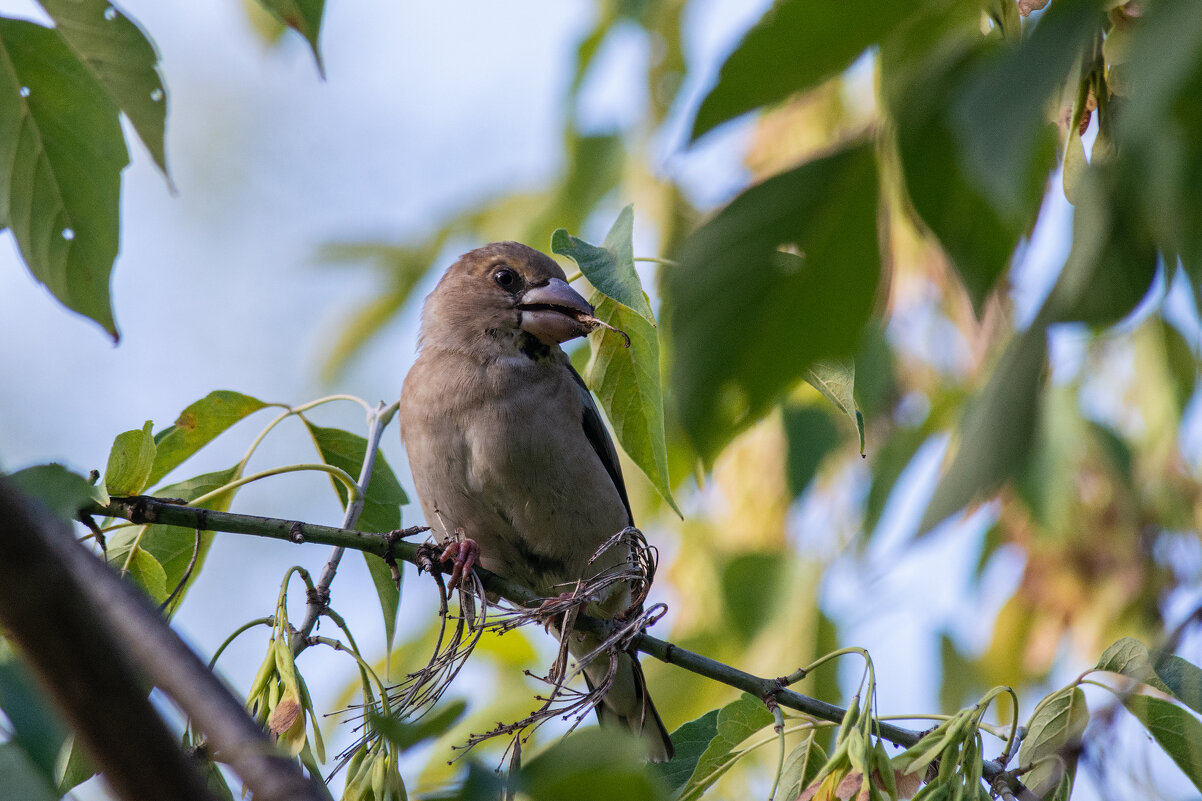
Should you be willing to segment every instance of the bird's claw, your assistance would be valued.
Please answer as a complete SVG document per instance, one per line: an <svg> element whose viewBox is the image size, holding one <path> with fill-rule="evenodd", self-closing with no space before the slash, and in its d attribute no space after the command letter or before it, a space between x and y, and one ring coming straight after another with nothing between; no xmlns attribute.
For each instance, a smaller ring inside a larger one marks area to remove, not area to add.
<svg viewBox="0 0 1202 801"><path fill-rule="evenodd" d="M440 562L453 562L450 581L448 583L448 589L453 590L458 587L465 576L472 571L479 561L480 548L475 540L466 538L449 542L439 557Z"/></svg>

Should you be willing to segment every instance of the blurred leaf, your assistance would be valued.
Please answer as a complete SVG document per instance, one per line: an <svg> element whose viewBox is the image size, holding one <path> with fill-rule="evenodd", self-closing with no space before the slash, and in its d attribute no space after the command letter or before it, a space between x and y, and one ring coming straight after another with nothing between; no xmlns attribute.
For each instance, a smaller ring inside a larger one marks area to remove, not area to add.
<svg viewBox="0 0 1202 801"><path fill-rule="evenodd" d="M268 405L258 399L229 390L218 390L210 393L183 410L173 425L158 433L155 438L157 449L148 485L154 485L173 469L238 421Z"/></svg>
<svg viewBox="0 0 1202 801"><path fill-rule="evenodd" d="M1049 322L1078 321L1097 326L1108 326L1127 316L1148 293L1157 267L1156 250L1147 233L1139 224L1130 207L1130 201L1116 185L1113 167L1093 167L1081 178L1080 197L1074 216L1073 245L1060 275L1047 300L1043 312Z"/></svg>
<svg viewBox="0 0 1202 801"><path fill-rule="evenodd" d="M1081 738L1089 719L1084 693L1079 687L1069 686L1042 700L1028 723L1028 733L1020 748L1020 764L1034 766L1024 780L1037 797L1048 798L1066 778L1070 783L1075 773Z"/></svg>
<svg viewBox="0 0 1202 801"><path fill-rule="evenodd" d="M564 147L568 160L563 178L546 201L543 212L528 222L524 242L547 242L555 229L581 230L594 208L619 183L625 158L623 137L619 134L591 136L582 136L569 129Z"/></svg>
<svg viewBox="0 0 1202 801"><path fill-rule="evenodd" d="M1166 365L1172 385L1175 404L1179 414L1187 407L1192 397L1199 378L1199 362L1191 345L1174 326L1161 318L1157 323L1163 343Z"/></svg>
<svg viewBox="0 0 1202 801"><path fill-rule="evenodd" d="M865 504L864 531L870 534L876 530L886 505L898 480L921 446L927 441L929 434L923 427L898 426L894 429L887 440L874 450L872 464L872 481Z"/></svg>
<svg viewBox="0 0 1202 801"><path fill-rule="evenodd" d="M598 318L623 331L630 337L631 346L627 348L621 336L600 328L589 336L591 355L583 377L603 407L620 445L677 515L681 513L672 495L667 463L663 400L660 382L658 333L654 327L636 313L599 293L590 298Z"/></svg>
<svg viewBox="0 0 1202 801"><path fill-rule="evenodd" d="M951 638L944 632L940 632L940 657L941 677L939 687L941 709L961 709L966 701L979 687L980 682L976 677L973 663L962 656ZM999 709L999 716L1005 716L1009 714Z"/></svg>
<svg viewBox="0 0 1202 801"><path fill-rule="evenodd" d="M1159 690L1167 693L1172 692L1159 678L1156 674L1148 648L1142 643L1132 637L1124 637L1108 647L1099 659L1095 669L1119 674L1154 687Z"/></svg>
<svg viewBox="0 0 1202 801"><path fill-rule="evenodd" d="M1114 126L1115 143L1123 154L1124 180L1123 197L1134 199L1143 222L1138 228L1150 230L1172 265L1172 253L1180 256L1197 293L1202 293L1202 183L1202 63L1197 56L1202 45L1202 6L1191 0L1166 0L1149 5L1130 32L1122 73L1130 91Z"/></svg>
<svg viewBox="0 0 1202 801"><path fill-rule="evenodd" d="M881 271L876 231L878 183L875 158L870 144L858 144L781 174L745 191L683 244L679 266L665 272L663 313L673 352L671 379L683 426L707 465L737 432L756 420L817 361L851 357L874 302ZM779 252L781 246L795 246L805 257Z"/></svg>
<svg viewBox="0 0 1202 801"><path fill-rule="evenodd" d="M156 447L152 431L153 425L152 421L146 421L142 430L131 430L118 435L115 439L109 454L103 480L105 491L111 496L131 496L138 495L147 487L155 459Z"/></svg>
<svg viewBox="0 0 1202 801"><path fill-rule="evenodd" d="M811 731L788 755L783 766L777 798L795 800L808 785L812 782L828 759L823 749L815 742L815 732Z"/></svg>
<svg viewBox="0 0 1202 801"><path fill-rule="evenodd" d="M1148 732L1198 789L1202 791L1202 724L1187 711L1168 701L1148 696L1135 694L1123 696L1124 706L1140 721Z"/></svg>
<svg viewBox="0 0 1202 801"><path fill-rule="evenodd" d="M69 735L58 757L56 764L57 787L59 794L64 795L72 789L92 777L96 773L83 751L82 746L78 746L74 735Z"/></svg>
<svg viewBox="0 0 1202 801"><path fill-rule="evenodd" d="M700 758L688 781L680 791L678 797L679 801L695 801L736 762L743 752L735 750L738 745L756 732L773 724L774 720L763 701L744 692L740 698L719 709L716 734Z"/></svg>
<svg viewBox="0 0 1202 801"><path fill-rule="evenodd" d="M129 161L116 107L55 31L22 20L0 19L0 225L11 227L22 257L30 271L61 303L99 323L116 340L118 336L112 314L109 286L111 270L118 251L120 173Z"/></svg>
<svg viewBox="0 0 1202 801"><path fill-rule="evenodd" d="M697 718L682 725L670 734L675 750L674 758L668 762L652 764L652 769L662 777L673 792L683 787L693 773L700 758L717 734L719 709L714 709Z"/></svg>
<svg viewBox="0 0 1202 801"><path fill-rule="evenodd" d="M856 427L859 438L860 453L864 456L864 420L857 407L854 394L856 370L854 360L843 362L831 362L821 361L813 363L804 374L805 381L816 389L850 419Z"/></svg>
<svg viewBox="0 0 1202 801"><path fill-rule="evenodd" d="M1197 713L1202 714L1202 669L1175 654L1161 654L1154 662L1155 674L1178 700Z"/></svg>
<svg viewBox="0 0 1202 801"><path fill-rule="evenodd" d="M972 183L984 190L1003 220L1019 231L1034 222L1050 172L1055 168L1058 136L1046 110L1051 98L1061 89L1070 70L1099 31L1102 18L1099 0L1058 0L1041 15L1033 33L988 59L976 72L966 78L964 90L953 102L953 125L959 141L962 166Z"/></svg>
<svg viewBox="0 0 1202 801"><path fill-rule="evenodd" d="M325 0L258 0L259 4L286 25L301 34L309 44L319 71L324 77L324 68L318 42L324 9Z"/></svg>
<svg viewBox="0 0 1202 801"><path fill-rule="evenodd" d="M785 405L782 410L784 429L787 442L786 475L790 492L794 496L799 495L808 487L823 460L839 443L839 433L829 414L812 406L801 406Z"/></svg>
<svg viewBox="0 0 1202 801"><path fill-rule="evenodd" d="M17 744L3 741L0 745L0 775L4 780L0 784L0 801L57 801L59 795L52 784L48 782L26 753Z"/></svg>
<svg viewBox="0 0 1202 801"><path fill-rule="evenodd" d="M129 563L131 570L137 555L131 556L131 549L146 551L165 571L165 597L183 580L196 546L196 530L187 528L155 524L148 526L129 526L121 528L109 536L107 552L109 564L121 570ZM197 476L175 484L162 486L158 491L161 497L178 498L190 502L224 486L234 479L236 466L227 469ZM202 531L193 571L186 585L177 595L168 611L172 615L182 602L189 588L199 574L214 536L214 532ZM227 512L236 491L229 491L215 496L200 504L203 508ZM154 570L144 563L145 568L153 575Z"/></svg>
<svg viewBox="0 0 1202 801"><path fill-rule="evenodd" d="M35 679L5 640L0 640L0 707L7 719L10 738L6 746L14 746L23 751L30 764L50 788L56 785L55 764L68 732L56 711L43 694ZM1 769L0 776L7 776Z"/></svg>
<svg viewBox="0 0 1202 801"><path fill-rule="evenodd" d="M579 730L548 748L523 766L516 781L532 801L561 801L566 798L575 801L666 801L670 797L665 786L647 765L643 745L636 737L620 729L587 728Z"/></svg>
<svg viewBox="0 0 1202 801"><path fill-rule="evenodd" d="M695 118L690 139L695 140L716 126L758 107L775 102L807 89L847 68L866 50L913 12L914 5L883 0L779 0L748 33L722 66L718 82L702 101Z"/></svg>
<svg viewBox="0 0 1202 801"><path fill-rule="evenodd" d="M333 382L353 356L396 315L408 300L415 286L430 268L445 245L450 233L450 227L444 227L430 239L416 247L400 246L377 242L334 242L323 245L316 256L317 260L330 264L368 261L385 275L388 285L373 292L367 300L344 317L344 322L320 368L322 381Z"/></svg>
<svg viewBox="0 0 1202 801"><path fill-rule="evenodd" d="M786 555L780 551L737 554L723 566L721 578L725 612L730 619L729 631L744 643L748 643L770 620L769 610L778 593Z"/></svg>
<svg viewBox="0 0 1202 801"><path fill-rule="evenodd" d="M372 729L403 751L408 749L426 740L440 736L449 730L463 715L466 709L466 702L462 699L455 699L439 704L437 708L415 722L410 723L369 710L368 716Z"/></svg>
<svg viewBox="0 0 1202 801"><path fill-rule="evenodd" d="M966 75L974 72L985 56L985 44L960 42L958 37L930 57L924 70L912 81L899 86L892 110L897 124L897 143L906 190L915 212L936 237L952 261L978 316L982 312L984 301L1007 266L1024 227L1004 219L990 204L975 176L965 171L962 159L957 157L960 147L955 122L950 118L949 99L958 95ZM882 73L892 69L890 49L882 51Z"/></svg>
<svg viewBox="0 0 1202 801"><path fill-rule="evenodd" d="M982 392L972 401L959 426L955 455L940 480L919 526L919 533L925 533L935 525L966 506L989 496L1021 468L1029 456L1038 420L1040 391L1046 358L1046 336L1042 327L1036 323L1011 341Z"/></svg>
<svg viewBox="0 0 1202 801"><path fill-rule="evenodd" d="M56 516L65 521L73 521L79 511L93 502L101 502L99 487L95 487L85 478L56 463L29 467L3 477L6 482L12 487L36 499Z"/></svg>
<svg viewBox="0 0 1202 801"><path fill-rule="evenodd" d="M116 106L125 114L161 171L167 174L164 138L167 107L167 97L158 69L158 56L152 43L136 22L107 0L37 0L55 22L55 29Z"/></svg>
<svg viewBox="0 0 1202 801"><path fill-rule="evenodd" d="M401 506L408 503L408 499L382 452L377 452L372 473L365 494L363 508L355 527L362 531L385 533L398 529L401 524ZM305 423L325 463L340 468L357 479L361 472L366 452L367 442L365 438L343 430L314 426L307 419ZM363 553L373 581L381 607L386 637L387 649L391 652L400 600L400 592L387 564L379 557ZM341 482L330 478L344 508L347 502L347 490Z"/></svg>
<svg viewBox="0 0 1202 801"><path fill-rule="evenodd" d="M570 234L562 227L552 234L551 246L552 252L574 259L584 276L599 292L639 315L654 327L655 318L634 266L633 245L633 205L627 205L620 213L600 248Z"/></svg>

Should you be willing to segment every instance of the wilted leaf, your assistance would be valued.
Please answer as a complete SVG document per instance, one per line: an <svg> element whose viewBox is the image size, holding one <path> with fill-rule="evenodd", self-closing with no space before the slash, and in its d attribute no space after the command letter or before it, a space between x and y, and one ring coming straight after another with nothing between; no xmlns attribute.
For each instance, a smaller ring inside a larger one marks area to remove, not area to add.
<svg viewBox="0 0 1202 801"><path fill-rule="evenodd" d="M168 473L228 428L252 413L269 405L258 399L229 390L216 390L190 405L182 411L173 425L160 432L155 438L157 449L148 485L156 484Z"/></svg>
<svg viewBox="0 0 1202 801"><path fill-rule="evenodd" d="M1157 743L1172 758L1198 790L1202 790L1202 724L1186 710L1168 701L1153 697L1135 694L1123 697L1124 706L1141 722Z"/></svg>
<svg viewBox="0 0 1202 801"><path fill-rule="evenodd" d="M690 138L695 140L716 126L751 110L807 89L847 68L866 50L914 11L914 5L883 0L778 0L748 33L722 66L718 82L700 104Z"/></svg>
<svg viewBox="0 0 1202 801"><path fill-rule="evenodd" d="M1026 784L1037 796L1046 798L1066 779L1071 782L1079 755L1081 738L1089 719L1084 693L1079 687L1071 686L1058 691L1040 703L1028 724L1028 733L1020 748L1020 761L1022 765L1037 764L1025 777Z"/></svg>
<svg viewBox="0 0 1202 801"><path fill-rule="evenodd" d="M155 459L156 447L152 431L152 421L146 421L143 429L124 432L116 437L110 451L104 477L104 488L109 495L118 497L138 495L146 488Z"/></svg>
<svg viewBox="0 0 1202 801"><path fill-rule="evenodd" d="M58 34L42 26L16 19L0 19L0 224L12 229L22 257L32 274L64 305L94 320L117 339L108 283L118 249L120 173L129 161L116 107Z"/></svg>
<svg viewBox="0 0 1202 801"><path fill-rule="evenodd" d="M551 247L553 252L574 259L584 276L600 293L636 313L651 324L655 324L653 313L634 266L633 247L633 205L628 205L620 213L600 248L570 234L564 229L557 229L552 236Z"/></svg>
<svg viewBox="0 0 1202 801"><path fill-rule="evenodd" d="M878 185L876 164L871 145L857 143L833 155L805 164L750 188L688 238L681 250L681 266L665 272L663 318L673 347L671 381L682 424L703 460L710 464L724 445L740 430L755 421L818 360L844 359L853 354L873 304L881 271L876 231ZM803 256L779 251L782 246L796 248Z"/></svg>
<svg viewBox="0 0 1202 801"><path fill-rule="evenodd" d="M55 29L113 102L127 117L162 173L167 174L164 138L167 107L167 97L158 69L158 55L149 39L136 23L108 0L37 0L55 22Z"/></svg>

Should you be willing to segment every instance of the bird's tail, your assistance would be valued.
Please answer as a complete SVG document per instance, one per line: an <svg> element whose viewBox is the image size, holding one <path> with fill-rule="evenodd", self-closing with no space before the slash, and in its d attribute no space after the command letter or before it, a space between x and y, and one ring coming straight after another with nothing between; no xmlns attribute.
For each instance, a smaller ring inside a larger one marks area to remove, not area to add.
<svg viewBox="0 0 1202 801"><path fill-rule="evenodd" d="M637 659L633 654L621 653L612 685L595 709L602 726L621 726L641 736L647 748L649 760L653 762L666 762L672 759L674 752L673 743L650 697L643 672ZM605 658L600 656L593 665L585 667L584 675L591 690L595 685L595 681L603 680L609 667Z"/></svg>

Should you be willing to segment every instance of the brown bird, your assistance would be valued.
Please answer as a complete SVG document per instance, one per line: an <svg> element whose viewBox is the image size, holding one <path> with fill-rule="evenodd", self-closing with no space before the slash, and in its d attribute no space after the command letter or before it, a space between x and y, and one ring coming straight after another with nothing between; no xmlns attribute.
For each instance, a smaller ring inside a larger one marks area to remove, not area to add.
<svg viewBox="0 0 1202 801"><path fill-rule="evenodd" d="M429 526L448 547L443 559L455 559L454 581L475 563L548 597L629 560L628 546L613 547L592 564L588 561L603 542L634 523L616 451L590 393L559 344L589 332L592 307L566 283L564 271L545 254L516 242L499 242L466 253L447 270L423 307L418 357L404 382L400 407L402 433L418 495ZM622 653L614 682L596 709L602 725L621 724L643 737L652 761L667 761L673 754L672 742L649 696L641 668L634 655ZM585 612L610 618L630 606L630 587L619 581L606 597L594 599ZM608 661L603 655L583 671L591 687L597 685L607 673ZM597 641L572 635L569 648L577 658L596 648Z"/></svg>

